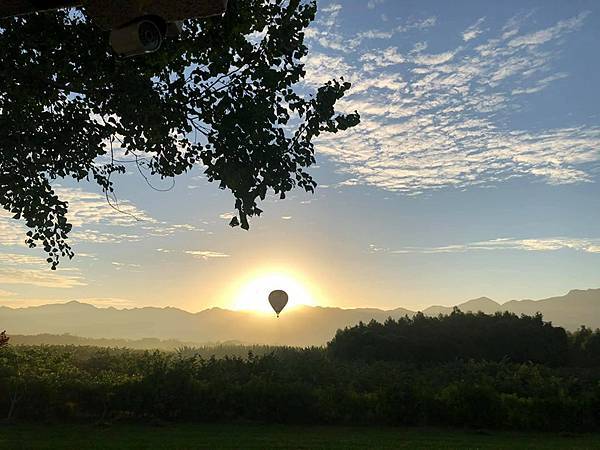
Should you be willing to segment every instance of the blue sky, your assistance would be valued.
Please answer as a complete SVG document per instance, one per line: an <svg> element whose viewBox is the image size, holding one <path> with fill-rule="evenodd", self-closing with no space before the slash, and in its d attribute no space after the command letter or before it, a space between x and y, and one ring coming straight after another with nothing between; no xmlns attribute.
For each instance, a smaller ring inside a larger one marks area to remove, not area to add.
<svg viewBox="0 0 600 450"><path fill-rule="evenodd" d="M319 16L308 32L307 89L334 77L345 76L354 86L339 108L362 113L362 124L348 133L326 136L318 143L317 167L311 171L321 185L314 196L297 192L283 201L267 198L264 216L253 221L250 232L227 227L233 199L205 180L200 169L179 179L169 192L155 192L134 170L118 179L119 204L141 220L113 212L94 186L61 181L58 189L71 200L74 244L78 257L51 274L43 262L43 254L23 248L20 225L2 215L0 219L0 304L18 306L79 299L106 306L171 305L194 311L213 306L230 306L238 286L260 273L284 270L308 285L317 303L328 305L420 308L432 304L453 304L482 294L500 301L558 295L574 288L600 287L600 89L597 82L600 69L600 3L594 1L472 2L370 0L319 2ZM160 188L171 184L154 180Z"/></svg>

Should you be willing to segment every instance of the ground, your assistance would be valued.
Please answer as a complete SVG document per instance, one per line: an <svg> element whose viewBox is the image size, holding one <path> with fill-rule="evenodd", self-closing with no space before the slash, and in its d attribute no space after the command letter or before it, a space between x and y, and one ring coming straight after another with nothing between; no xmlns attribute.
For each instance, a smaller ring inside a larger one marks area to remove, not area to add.
<svg viewBox="0 0 600 450"><path fill-rule="evenodd" d="M266 425L227 425L187 424L185 425L149 426L115 425L111 426L55 425L22 425L0 426L0 449L21 450L29 449L76 450L99 449L178 449L394 449L401 448L414 449L600 449L600 435L590 434L513 433L507 432L451 430L422 428L337 427L313 427Z"/></svg>

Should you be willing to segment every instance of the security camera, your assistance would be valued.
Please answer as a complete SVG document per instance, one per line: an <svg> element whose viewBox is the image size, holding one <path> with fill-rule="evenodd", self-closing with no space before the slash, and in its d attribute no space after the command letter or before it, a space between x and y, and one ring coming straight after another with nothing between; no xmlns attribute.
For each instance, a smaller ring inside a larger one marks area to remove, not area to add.
<svg viewBox="0 0 600 450"><path fill-rule="evenodd" d="M181 30L182 21L193 18L204 18L220 15L226 12L228 0L0 0L0 18L33 13L42 11L83 6L96 25L105 30L110 30L110 43L116 54L126 57L150 53L159 49L165 37L176 36Z"/></svg>
<svg viewBox="0 0 600 450"><path fill-rule="evenodd" d="M128 57L153 52L159 49L163 41L166 34L167 27L164 21L154 17L141 17L119 28L112 29L110 35L110 43L116 54L124 57Z"/></svg>

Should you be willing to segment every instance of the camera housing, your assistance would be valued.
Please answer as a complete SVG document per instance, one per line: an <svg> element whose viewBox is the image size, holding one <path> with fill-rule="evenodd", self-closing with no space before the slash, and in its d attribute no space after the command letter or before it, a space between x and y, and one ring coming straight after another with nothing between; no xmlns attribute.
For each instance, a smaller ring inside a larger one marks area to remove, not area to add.
<svg viewBox="0 0 600 450"><path fill-rule="evenodd" d="M83 7L87 14L100 29L110 31L110 43L116 54L125 57L140 55L153 52L159 49L165 38L178 35L184 20L195 18L205 18L220 15L226 12L228 0L0 0L0 18L8 17L64 8Z"/></svg>
<svg viewBox="0 0 600 450"><path fill-rule="evenodd" d="M123 26L111 30L110 37L110 43L115 53L120 56L125 57L129 57L153 52L159 49L166 35L167 29L167 25L161 18L150 16L144 16L136 19Z"/></svg>

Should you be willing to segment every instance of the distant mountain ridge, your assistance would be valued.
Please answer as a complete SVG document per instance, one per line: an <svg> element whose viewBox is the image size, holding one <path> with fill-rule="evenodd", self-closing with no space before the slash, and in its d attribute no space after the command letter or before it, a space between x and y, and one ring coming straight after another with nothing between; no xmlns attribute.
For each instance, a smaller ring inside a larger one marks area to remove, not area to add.
<svg viewBox="0 0 600 450"><path fill-rule="evenodd" d="M171 307L162 308L150 307L128 309L100 308L87 304L73 301L62 304L52 304L35 307L18 308L0 307L0 329L4 329L13 334L30 335L46 333L59 335L67 333L76 336L91 338L122 339L140 339L151 338L201 343L235 341L253 344L322 345L333 337L337 329L372 320L383 321L390 317L395 319L405 316L413 316L416 312L402 308L387 310L372 308L303 307L284 312L279 319L265 315L259 315L247 312L213 308L194 313ZM493 313L497 311L508 311L520 314L542 313L547 321L570 330L578 329L582 324L592 328L600 328L600 289L571 290L567 295L537 300L514 300L500 304L484 296L456 305L462 311ZM449 314L454 307L432 306L423 310L426 315Z"/></svg>
<svg viewBox="0 0 600 450"><path fill-rule="evenodd" d="M512 300L502 304L496 302L486 297L482 297L462 303L456 306L463 312L469 311L474 312L481 311L488 314L500 311L509 311L514 313L531 315L539 312L543 314L545 320L570 330L578 329L582 324L592 328L600 328L600 289L594 289L580 290L576 289L569 291L566 295L537 300ZM432 306L422 312L428 315L447 314L451 312L454 307Z"/></svg>

